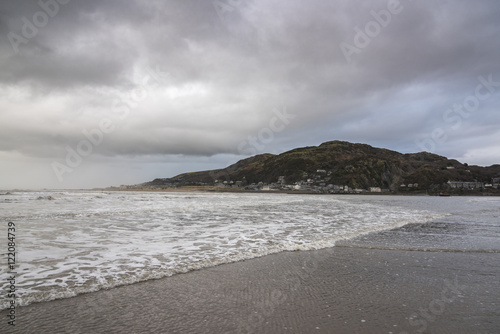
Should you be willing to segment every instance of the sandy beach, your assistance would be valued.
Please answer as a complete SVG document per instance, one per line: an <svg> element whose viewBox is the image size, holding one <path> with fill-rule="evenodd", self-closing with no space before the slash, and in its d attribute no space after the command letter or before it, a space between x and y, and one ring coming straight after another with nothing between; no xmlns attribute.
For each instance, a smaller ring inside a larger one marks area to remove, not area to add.
<svg viewBox="0 0 500 334"><path fill-rule="evenodd" d="M500 329L500 307L498 303L500 267L499 253L465 253L401 251L335 247L318 251L286 252L173 276L51 302L33 304L18 309L16 333L430 333L498 333Z"/></svg>

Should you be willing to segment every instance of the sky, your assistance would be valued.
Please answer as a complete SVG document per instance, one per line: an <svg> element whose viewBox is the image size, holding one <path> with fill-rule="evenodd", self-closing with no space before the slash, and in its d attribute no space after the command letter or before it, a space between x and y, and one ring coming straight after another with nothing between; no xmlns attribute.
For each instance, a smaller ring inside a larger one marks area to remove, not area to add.
<svg viewBox="0 0 500 334"><path fill-rule="evenodd" d="M498 0L373 1L351 0L157 0L146 1L88 0L7 0L0 3L0 189L87 188L136 184L185 172L221 168L254 154L283 152L298 147L318 145L330 140L342 140L386 148L404 153L427 151L472 164L487 166L500 163L500 4Z"/></svg>

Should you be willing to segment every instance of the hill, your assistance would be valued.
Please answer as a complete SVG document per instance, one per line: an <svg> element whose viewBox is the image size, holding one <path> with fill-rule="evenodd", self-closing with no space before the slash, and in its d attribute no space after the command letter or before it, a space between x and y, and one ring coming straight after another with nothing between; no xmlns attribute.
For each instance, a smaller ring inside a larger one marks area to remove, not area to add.
<svg viewBox="0 0 500 334"><path fill-rule="evenodd" d="M317 146L298 148L278 155L268 154L257 155L240 161L223 169L180 174L172 178L156 179L140 186L159 187L233 185L242 188L267 184L282 186L286 185L314 189L330 190L337 186L348 187L352 189L366 189L377 187L393 191L403 191L409 184L413 189L426 190L439 190L451 188L449 181L472 182L482 184L482 188L489 187L493 178L500 178L500 165L494 165L489 167L471 166L438 155L425 152L405 154L364 144L357 144L341 141L330 141ZM475 185L466 183L462 188Z"/></svg>

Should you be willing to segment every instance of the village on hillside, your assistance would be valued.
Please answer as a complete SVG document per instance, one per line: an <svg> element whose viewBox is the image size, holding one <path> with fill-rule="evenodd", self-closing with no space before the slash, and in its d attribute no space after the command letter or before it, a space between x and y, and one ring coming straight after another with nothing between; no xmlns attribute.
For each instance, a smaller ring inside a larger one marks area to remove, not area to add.
<svg viewBox="0 0 500 334"><path fill-rule="evenodd" d="M329 183L331 172L323 169L319 169L314 173L304 173L301 181L294 182L290 184L286 182L285 176L279 176L276 182L268 183L261 182L255 183L248 183L245 177L240 180L220 180L216 179L212 182L191 182L187 184L183 183L182 178L176 179L158 179L159 184L122 185L119 189L124 190L131 190L136 189L149 190L179 189L187 186L209 188L214 191L273 191L330 194L348 194L377 193L402 193L423 192L427 191L417 183L399 184L396 189L382 188L378 186L374 186L366 188L353 188L348 185L341 185ZM491 183L477 182L448 181L446 185L441 185L440 189L465 192L470 191L481 191L491 189L499 190L500 178L492 178Z"/></svg>

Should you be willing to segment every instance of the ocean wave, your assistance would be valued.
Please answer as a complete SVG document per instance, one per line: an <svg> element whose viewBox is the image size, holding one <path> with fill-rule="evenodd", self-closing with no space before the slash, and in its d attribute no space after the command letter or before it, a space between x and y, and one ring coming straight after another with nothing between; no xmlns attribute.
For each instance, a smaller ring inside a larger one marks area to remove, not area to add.
<svg viewBox="0 0 500 334"><path fill-rule="evenodd" d="M172 195L166 200L163 194L128 194L111 195L97 201L67 201L63 198L57 205L48 204L39 206L33 200L34 215L18 215L23 225L23 247L18 250L24 259L19 268L18 302L20 306L121 286L228 263L245 260L285 251L305 251L333 247L340 241L379 231L396 228L411 223L422 223L444 215L428 211L379 205L366 202L353 202L348 198L309 196L218 194L197 195L195 200L185 195ZM77 212L80 206L86 206L85 211ZM97 194L87 194L85 199ZM6 308L5 302L0 307Z"/></svg>

